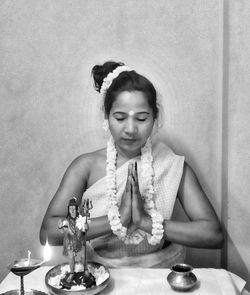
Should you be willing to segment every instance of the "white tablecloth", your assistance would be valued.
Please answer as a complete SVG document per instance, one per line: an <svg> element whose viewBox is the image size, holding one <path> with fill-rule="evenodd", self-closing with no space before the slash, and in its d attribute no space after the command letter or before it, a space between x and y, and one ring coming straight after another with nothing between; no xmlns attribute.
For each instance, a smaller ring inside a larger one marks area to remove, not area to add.
<svg viewBox="0 0 250 295"><path fill-rule="evenodd" d="M107 287L101 294L122 295L134 294L139 295L153 295L151 294L163 295L180 294L180 292L176 292L172 290L166 279L170 271L169 269L149 269L135 268L131 269L126 268L122 269L110 269L111 277L110 283ZM240 295L245 285L245 281L239 277L223 269L202 268L198 268L193 270L198 279L198 284L187 293L203 295ZM43 266L24 277L24 283L25 289L34 289L48 293L45 284L45 275L52 266ZM11 273L9 273L1 283L0 286L0 294L10 290L19 289L20 278Z"/></svg>

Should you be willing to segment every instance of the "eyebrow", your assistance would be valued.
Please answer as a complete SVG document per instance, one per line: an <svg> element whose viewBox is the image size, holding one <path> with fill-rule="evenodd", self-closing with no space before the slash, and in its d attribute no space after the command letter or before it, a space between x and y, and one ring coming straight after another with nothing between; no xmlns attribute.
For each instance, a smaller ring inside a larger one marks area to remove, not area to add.
<svg viewBox="0 0 250 295"><path fill-rule="evenodd" d="M118 114L124 115L124 114L128 115L128 112L117 111L113 113L113 115ZM136 115L145 114L151 114L147 111L142 111L141 112L137 112L133 113Z"/></svg>

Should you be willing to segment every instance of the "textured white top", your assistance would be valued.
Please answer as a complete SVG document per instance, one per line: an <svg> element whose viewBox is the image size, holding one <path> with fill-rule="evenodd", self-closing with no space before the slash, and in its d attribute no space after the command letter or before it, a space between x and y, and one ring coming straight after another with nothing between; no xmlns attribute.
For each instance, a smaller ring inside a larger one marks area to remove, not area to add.
<svg viewBox="0 0 250 295"><path fill-rule="evenodd" d="M164 219L170 219L172 214L183 170L184 157L174 154L172 150L163 143L158 143L153 146L153 165L155 173L154 179L155 195L155 201L156 207L160 212ZM149 244L146 237L144 239L139 245L126 245L113 234L109 234L93 240L90 242L92 247L97 253L103 257L116 258L131 256L137 256L141 254L146 254L161 250L164 240L159 244L154 246ZM106 177L103 177L86 190L83 196L85 198L89 198L93 203L93 208L91 211L91 218L102 216L107 214L107 210L108 198L106 194ZM117 199L119 204L126 185L128 170L128 162L127 162L118 168L116 173L117 181ZM132 160L137 160L138 167L139 185L142 196L145 188L142 185L140 173L141 173L141 164L140 155ZM134 228L129 228L131 232Z"/></svg>

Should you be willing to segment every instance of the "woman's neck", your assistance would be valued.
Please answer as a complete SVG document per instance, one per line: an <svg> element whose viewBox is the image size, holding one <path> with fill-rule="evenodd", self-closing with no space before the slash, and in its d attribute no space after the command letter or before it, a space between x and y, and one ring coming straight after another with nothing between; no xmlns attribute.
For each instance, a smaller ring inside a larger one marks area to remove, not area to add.
<svg viewBox="0 0 250 295"><path fill-rule="evenodd" d="M132 159L141 155L141 149L138 151L136 151L129 153L123 150L116 146L117 156L117 162L118 166Z"/></svg>

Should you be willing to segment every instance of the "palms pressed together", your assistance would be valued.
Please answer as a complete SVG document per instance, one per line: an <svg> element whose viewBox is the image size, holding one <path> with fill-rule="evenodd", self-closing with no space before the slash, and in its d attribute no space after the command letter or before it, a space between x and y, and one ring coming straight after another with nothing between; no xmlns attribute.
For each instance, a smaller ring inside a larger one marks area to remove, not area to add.
<svg viewBox="0 0 250 295"><path fill-rule="evenodd" d="M120 209L119 207L121 222L123 226L134 225L136 228L144 230L145 225L150 219L150 217L144 208L144 201L142 198L139 187L137 167L137 163L130 162L128 168L128 173L126 185L125 190L122 196L121 200Z"/></svg>

